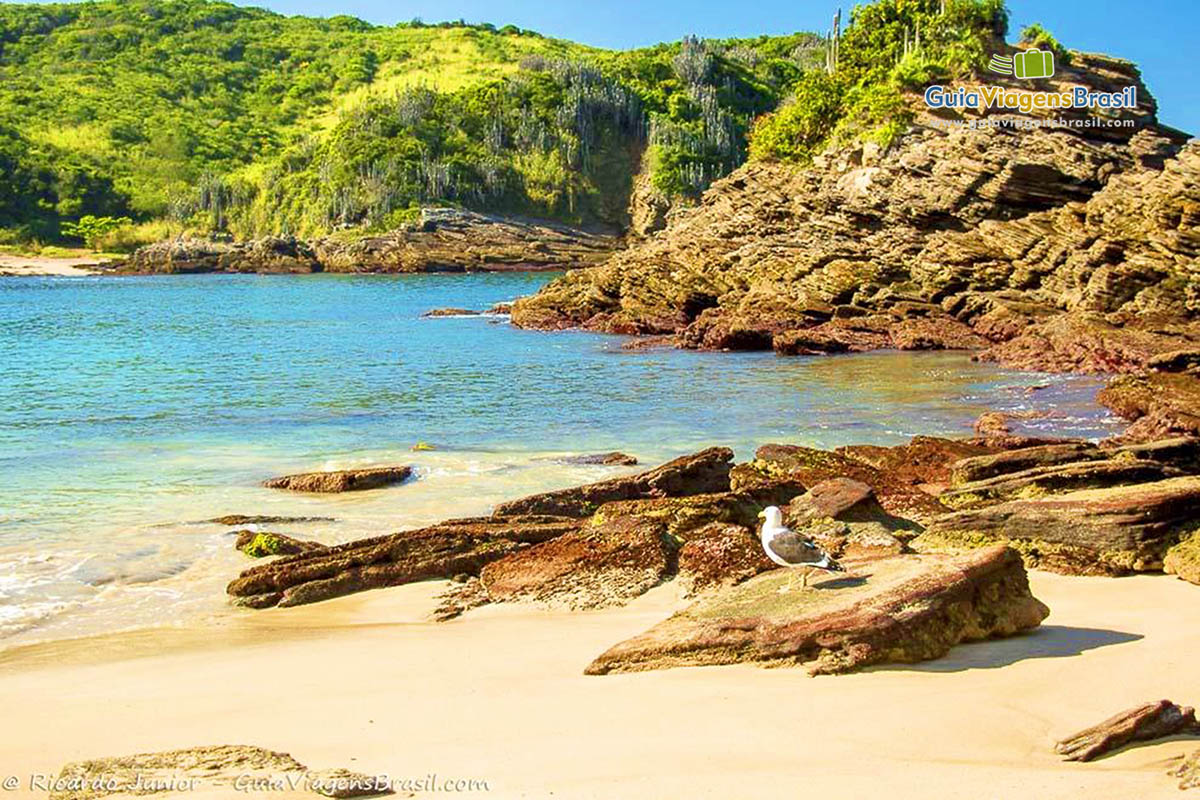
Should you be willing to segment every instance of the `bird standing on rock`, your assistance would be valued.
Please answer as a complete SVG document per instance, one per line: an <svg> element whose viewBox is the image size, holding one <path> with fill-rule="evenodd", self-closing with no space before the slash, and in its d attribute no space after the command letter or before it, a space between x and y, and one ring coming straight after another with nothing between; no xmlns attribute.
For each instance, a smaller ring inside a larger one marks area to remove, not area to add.
<svg viewBox="0 0 1200 800"><path fill-rule="evenodd" d="M816 569L834 572L845 572L844 568L831 556L810 539L791 530L783 525L781 510L776 506L768 506L758 516L764 520L761 532L761 542L765 553L775 563L788 568L804 568L802 587L806 587L811 570ZM791 590L792 584L790 579L788 585L779 591L786 592Z"/></svg>

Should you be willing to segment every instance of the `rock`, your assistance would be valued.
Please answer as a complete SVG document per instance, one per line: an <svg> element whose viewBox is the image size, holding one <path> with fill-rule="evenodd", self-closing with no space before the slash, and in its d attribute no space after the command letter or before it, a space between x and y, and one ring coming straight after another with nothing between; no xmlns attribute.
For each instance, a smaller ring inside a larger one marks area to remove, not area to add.
<svg viewBox="0 0 1200 800"><path fill-rule="evenodd" d="M716 587L733 585L765 571L778 568L764 553L759 536L752 530L744 526L720 522L714 522L690 532L678 555L678 578L690 595Z"/></svg>
<svg viewBox="0 0 1200 800"><path fill-rule="evenodd" d="M661 522L631 517L617 517L598 524L592 523L548 541L509 555L486 565L481 572L481 582L491 601L531 601L577 609L618 605L642 594L663 580L672 568L673 546Z"/></svg>
<svg viewBox="0 0 1200 800"><path fill-rule="evenodd" d="M1009 423L1010 415L1002 412L986 412L975 421L973 428L977 435L985 437L994 436L1006 436L1012 433Z"/></svg>
<svg viewBox="0 0 1200 800"><path fill-rule="evenodd" d="M227 272L251 273L372 272L392 273L570 269L602 263L621 243L614 230L584 229L550 221L480 213L448 208L425 208L419 223L380 235L366 236L349 242L333 237L306 243L289 237L267 237L238 243L183 237L148 245L110 266L115 272L130 274L161 274Z"/></svg>
<svg viewBox="0 0 1200 800"><path fill-rule="evenodd" d="M497 316L503 316L510 315L512 310L512 303L506 302L493 304L485 313L488 315Z"/></svg>
<svg viewBox="0 0 1200 800"><path fill-rule="evenodd" d="M568 456L552 459L559 463L571 465L601 465L610 466L614 465L625 466L631 466L639 463L636 457L615 451L603 453Z"/></svg>
<svg viewBox="0 0 1200 800"><path fill-rule="evenodd" d="M1200 349L1194 349L1179 350L1161 353L1147 360L1146 366L1150 371L1169 372L1173 373L1180 372L1196 373L1200 368Z"/></svg>
<svg viewBox="0 0 1200 800"><path fill-rule="evenodd" d="M442 622L457 618L469 610L488 604L491 600L479 579L464 573L452 577L453 585L437 597L439 602L431 616L434 622Z"/></svg>
<svg viewBox="0 0 1200 800"><path fill-rule="evenodd" d="M972 442L915 436L910 444L896 447L856 446L826 451L794 445L764 445L756 451L756 465L762 472L780 479L786 478L809 487L829 478L849 478L870 486L884 509L895 515L918 520L933 517L948 510L925 488L948 483L953 463L965 457L994 452L992 448Z"/></svg>
<svg viewBox="0 0 1200 800"><path fill-rule="evenodd" d="M950 479L951 485L957 486L1041 467L1050 467L1083 461L1104 459L1107 455L1096 445L1085 442L1068 443L1022 448L962 459L952 465Z"/></svg>
<svg viewBox="0 0 1200 800"><path fill-rule="evenodd" d="M306 516L251 515L232 514L205 520L203 522L232 527L243 526L253 524L299 524L319 522L336 522L336 519L328 517Z"/></svg>
<svg viewBox="0 0 1200 800"><path fill-rule="evenodd" d="M833 478L821 482L815 485L803 495L794 499L788 506L786 519L788 524L822 518L840 519L848 511L874 500L874 491L869 485L847 478Z"/></svg>
<svg viewBox="0 0 1200 800"><path fill-rule="evenodd" d="M253 558L314 552L325 550L326 546L316 542L299 540L284 534L271 532L260 532L246 529L234 532L237 537L235 544L236 549Z"/></svg>
<svg viewBox="0 0 1200 800"><path fill-rule="evenodd" d="M733 492L718 493L609 502L602 505L597 509L592 519L594 525L608 520L625 517L657 522L667 534L677 540L682 541L689 537L690 533L713 522L733 523L747 527L756 526L758 519L758 514L765 506L752 495Z"/></svg>
<svg viewBox="0 0 1200 800"><path fill-rule="evenodd" d="M1089 728L1083 730L1058 742L1055 746L1055 751L1069 761L1090 761L1133 742L1153 740L1182 733L1200 733L1193 708L1177 705L1168 700L1159 700L1129 709Z"/></svg>
<svg viewBox="0 0 1200 800"><path fill-rule="evenodd" d="M865 578L823 579L808 588L779 593L791 576L788 570L775 570L706 597L640 635L612 647L588 665L586 672L593 675L674 667L738 663L806 666L811 674L842 673L877 663L908 663L940 657L960 642L1009 635L1038 626L1049 611L1031 595L1019 554L1001 546L958 556L940 557L906 555L873 561Z"/></svg>
<svg viewBox="0 0 1200 800"><path fill-rule="evenodd" d="M1193 533L1168 549L1163 561L1163 570L1168 574L1173 574L1186 581L1200 585L1200 533Z"/></svg>
<svg viewBox="0 0 1200 800"><path fill-rule="evenodd" d="M875 499L873 490L865 484L845 478L835 478L817 484L805 494L794 499L785 510L785 524L813 540L824 550L839 559L869 559L898 555L906 549L900 537L911 538L921 530L920 526L886 512Z"/></svg>
<svg viewBox="0 0 1200 800"><path fill-rule="evenodd" d="M1188 374L1153 373L1145 376L1121 376L1110 382L1098 395L1098 401L1118 415L1135 423L1122 437L1128 441L1143 441L1180 435L1200 435L1200 378Z"/></svg>
<svg viewBox="0 0 1200 800"><path fill-rule="evenodd" d="M331 272L383 272L387 273L570 269L598 264L607 258L621 243L614 230L573 227L552 221L474 212L449 208L424 208L419 223L376 236L368 236L349 242L328 238L315 242L313 246L325 270Z"/></svg>
<svg viewBox="0 0 1200 800"><path fill-rule="evenodd" d="M308 769L288 754L245 745L223 745L199 747L128 756L96 759L66 764L53 783L64 788L51 791L50 800L93 800L112 795L124 797L145 794L148 787L162 787L158 790L181 796L206 789L213 790L218 786L230 787L239 777L245 782L267 778L285 781L289 775L299 786Z"/></svg>
<svg viewBox="0 0 1200 800"><path fill-rule="evenodd" d="M1085 461L1037 467L962 484L939 495L939 499L943 504L955 509L971 508L1007 500L1036 497L1079 489L1096 489L1129 484L1155 481L1183 475L1181 470L1149 460L1123 459Z"/></svg>
<svg viewBox="0 0 1200 800"><path fill-rule="evenodd" d="M300 605L362 591L436 578L448 579L462 572L476 577L484 565L527 546L546 541L577 529L581 523L573 518L530 516L470 518L449 520L430 527L347 543L316 552L289 556L248 569L226 587L235 605L257 608Z"/></svg>
<svg viewBox="0 0 1200 800"><path fill-rule="evenodd" d="M432 309L422 313L421 318L428 318L457 317L470 316L480 316L481 312L469 309L450 307Z"/></svg>
<svg viewBox="0 0 1200 800"><path fill-rule="evenodd" d="M1129 486L1083 490L1041 498L1010 501L980 509L947 514L937 518L909 545L919 552L951 552L1004 542L1021 551L1029 566L1070 574L1101 574L1114 575L1161 570L1167 550L1200 511L1200 477L1189 476Z"/></svg>
<svg viewBox="0 0 1200 800"><path fill-rule="evenodd" d="M318 493L337 493L351 491L362 491L384 487L405 481L412 475L412 468L407 466L382 467L296 474L271 479L263 482L264 487L301 492Z"/></svg>
<svg viewBox="0 0 1200 800"><path fill-rule="evenodd" d="M552 514L576 517L590 516L603 503L619 500L646 499L657 497L676 497L697 494L727 491L729 487L729 474L733 452L727 448L716 447L675 459L651 470L587 485L543 493L497 505L495 513L499 515L536 514Z"/></svg>
<svg viewBox="0 0 1200 800"><path fill-rule="evenodd" d="M1168 772L1169 775L1180 779L1178 786L1180 790L1195 788L1200 788L1200 750L1197 750L1183 760L1181 764Z"/></svg>
<svg viewBox="0 0 1200 800"><path fill-rule="evenodd" d="M289 237L268 237L238 244L187 237L180 237L139 248L126 259L114 262L110 267L117 273L154 274L209 273L213 272L304 273L321 272L322 268L311 245Z"/></svg>
<svg viewBox="0 0 1200 800"><path fill-rule="evenodd" d="M438 449L436 445L423 441L419 441L410 447L410 451L415 452L425 452L434 451Z"/></svg>
<svg viewBox="0 0 1200 800"><path fill-rule="evenodd" d="M753 160L712 184L696 206L664 216L665 227L592 269L568 274L514 304L512 322L519 327L554 329L575 327L611 333L677 336L681 346L719 350L774 349L782 355L832 353L881 348L988 348L979 357L1047 371L1134 372L1167 353L1200 349L1200 275L1193 268L1200 244L1200 144L1156 123L1154 102L1131 63L1083 53L1044 84L1049 91L1136 85L1140 107L1121 112L1129 127L1006 129L988 127L946 129L914 94L914 123L868 160L862 142L834 145L804 167ZM997 113L988 120L1028 120L1025 115ZM1002 81L981 73L970 80Z"/></svg>
<svg viewBox="0 0 1200 800"><path fill-rule="evenodd" d="M1112 458L1127 458L1156 461L1192 473L1200 473L1200 438L1183 436L1122 445L1104 443L1103 445Z"/></svg>

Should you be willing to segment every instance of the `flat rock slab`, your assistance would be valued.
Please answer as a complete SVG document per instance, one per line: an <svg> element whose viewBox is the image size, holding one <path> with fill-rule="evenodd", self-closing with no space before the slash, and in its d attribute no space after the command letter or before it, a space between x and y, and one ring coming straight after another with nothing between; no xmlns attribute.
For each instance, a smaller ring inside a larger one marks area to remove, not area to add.
<svg viewBox="0 0 1200 800"><path fill-rule="evenodd" d="M532 544L541 543L579 528L580 522L570 518L539 516L454 519L426 528L356 541L315 552L289 556L246 570L226 588L235 605L257 608L306 604L366 590L400 585L426 579L447 579L460 575L477 576L484 565Z"/></svg>
<svg viewBox="0 0 1200 800"><path fill-rule="evenodd" d="M1050 611L1031 594L1019 553L1004 547L993 547L958 556L938 557L903 555L873 561L843 576L820 579L806 588L780 592L795 577L788 570L775 570L701 600L640 635L612 647L587 666L587 674L639 671L684 666L755 663L771 666L805 665L811 674L841 673L878 663L909 663L940 657L960 642L1006 636L1037 627Z"/></svg>
<svg viewBox="0 0 1200 800"><path fill-rule="evenodd" d="M1153 740L1182 733L1200 734L1193 707L1178 705L1168 700L1149 702L1122 712L1062 740L1056 744L1055 751L1069 761L1090 761L1133 742Z"/></svg>
<svg viewBox="0 0 1200 800"><path fill-rule="evenodd" d="M494 512L499 515L530 514L550 514L574 517L586 517L594 513L601 504L612 501L672 497L729 491L729 476L734 452L727 447L713 447L695 454L680 457L648 471L581 486L537 494L498 505Z"/></svg>
<svg viewBox="0 0 1200 800"><path fill-rule="evenodd" d="M526 600L568 608L594 608L621 604L642 594L663 580L671 568L673 545L661 521L633 517L620 517L598 524L591 523L551 540L510 554L486 565L479 578L489 598L494 601Z"/></svg>
<svg viewBox="0 0 1200 800"><path fill-rule="evenodd" d="M375 489L403 482L411 476L413 469L409 466L389 466L361 469L306 473L284 476L264 481L262 485L267 488L313 493L337 493Z"/></svg>
<svg viewBox="0 0 1200 800"><path fill-rule="evenodd" d="M1029 565L1067 574L1102 574L1117 575L1162 569L1165 554L1186 527L1194 523L1200 513L1200 477L1189 476L1135 485L1077 491L1035 499L1016 500L980 509L944 515L934 520L909 546L921 552L948 552L997 543L1009 543L1023 553Z"/></svg>

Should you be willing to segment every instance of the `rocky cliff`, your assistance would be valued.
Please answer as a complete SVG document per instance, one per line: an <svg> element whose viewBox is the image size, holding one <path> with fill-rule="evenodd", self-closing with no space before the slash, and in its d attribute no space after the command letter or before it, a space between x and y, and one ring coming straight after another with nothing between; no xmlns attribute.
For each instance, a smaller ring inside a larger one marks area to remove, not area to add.
<svg viewBox="0 0 1200 800"><path fill-rule="evenodd" d="M1067 127L1028 127L1031 116L996 110L932 111L913 95L914 123L885 150L871 142L826 151L807 167L751 162L711 188L698 208L672 215L665 229L595 268L567 275L514 306L513 321L522 327L549 329L576 327L611 333L672 334L679 346L710 349L773 349L786 355L893 347L982 349L984 357L1023 367L1079 371L1135 371L1156 354L1200 345L1200 145L1156 123L1156 106L1132 63L1102 56L1074 53L1071 64L1051 80L1007 83L1008 89L1066 90L1074 84L1105 92L1135 84L1140 107L1100 118L1080 111L1041 113L1068 119Z"/></svg>
<svg viewBox="0 0 1200 800"><path fill-rule="evenodd" d="M408 226L384 234L347 241L331 238L307 242L285 237L270 237L239 243L190 238L164 241L139 249L127 259L110 266L116 272L138 274L224 272L273 273L350 272L448 272L569 269L598 264L610 256L620 243L615 231L579 228L548 221L491 215L446 208L423 209L420 220Z"/></svg>

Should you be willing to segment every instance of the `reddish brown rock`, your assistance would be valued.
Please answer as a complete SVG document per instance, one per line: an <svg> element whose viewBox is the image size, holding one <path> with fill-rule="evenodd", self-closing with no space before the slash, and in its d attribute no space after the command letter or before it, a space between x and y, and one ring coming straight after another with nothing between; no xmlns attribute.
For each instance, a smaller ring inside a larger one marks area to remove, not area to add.
<svg viewBox="0 0 1200 800"><path fill-rule="evenodd" d="M764 553L759 536L749 528L733 524L713 522L691 533L678 554L678 577L690 594L718 587L739 583L760 573L777 567Z"/></svg>
<svg viewBox="0 0 1200 800"><path fill-rule="evenodd" d="M961 484L938 495L943 504L956 509L972 508L1013 499L1035 497L1081 489L1093 489L1156 481L1184 475L1179 469L1150 460L1118 459L1085 461L1037 467Z"/></svg>
<svg viewBox="0 0 1200 800"><path fill-rule="evenodd" d="M1193 707L1177 705L1167 700L1146 703L1118 714L1094 726L1085 729L1058 742L1054 751L1069 761L1090 761L1133 742L1147 741L1183 733L1200 734Z"/></svg>
<svg viewBox="0 0 1200 800"><path fill-rule="evenodd" d="M824 579L806 588L780 593L792 575L786 570L774 570L707 597L639 635L609 649L587 666L588 675L675 667L738 663L806 666L812 674L839 673L878 663L908 663L940 657L960 642L1009 635L1038 626L1049 611L1031 595L1020 556L1007 548L997 547L955 557L898 556L872 562L865 578Z"/></svg>
<svg viewBox="0 0 1200 800"><path fill-rule="evenodd" d="M1072 442L1015 449L961 459L952 465L950 479L951 484L956 486L1040 467L1048 467L1106 458L1105 453L1095 444L1084 442Z"/></svg>
<svg viewBox="0 0 1200 800"><path fill-rule="evenodd" d="M434 578L447 579L459 574L478 575L483 565L532 544L543 542L579 528L579 520L545 516L517 516L449 520L431 527L352 542L318 552L289 556L246 570L226 587L236 605L258 608L278 605L289 606L315 602L361 591Z"/></svg>
<svg viewBox="0 0 1200 800"><path fill-rule="evenodd" d="M412 468L408 466L391 466L370 468L297 474L271 479L263 482L263 487L300 492L317 493L335 493L376 489L402 482L408 479L412 473Z"/></svg>
<svg viewBox="0 0 1200 800"><path fill-rule="evenodd" d="M550 514L577 517L590 516L602 504L610 501L671 497L729 491L729 475L733 453L729 448L716 447L678 458L651 470L587 485L538 494L517 500L502 503L496 507L496 513L502 515L527 514Z"/></svg>
<svg viewBox="0 0 1200 800"><path fill-rule="evenodd" d="M980 509L944 515L932 521L924 532L909 544L919 552L951 552L1000 542L1010 544L1021 552L1030 566L1071 574L1096 574L1119 575L1132 572L1161 570L1167 550L1200 513L1200 477L1190 476L1128 486L1077 491L1042 498L1010 501Z"/></svg>
<svg viewBox="0 0 1200 800"><path fill-rule="evenodd" d="M1181 434L1194 435L1200 434L1200 378L1189 374L1153 373L1143 376L1123 376L1113 380L1098 395L1098 401L1120 416L1134 423L1122 438L1128 441L1145 441L1165 438Z"/></svg>
<svg viewBox="0 0 1200 800"><path fill-rule="evenodd" d="M656 521L627 517L618 517L599 524L587 524L576 530L487 564L481 572L481 583L492 601L526 600L575 608L591 608L622 604L660 583L671 569L674 548L663 525Z"/></svg>
<svg viewBox="0 0 1200 800"><path fill-rule="evenodd" d="M786 519L790 522L802 522L820 518L843 518L844 513L858 506L863 505L874 499L874 491L869 485L847 478L833 478L818 483L803 495L794 499L788 506Z"/></svg>

